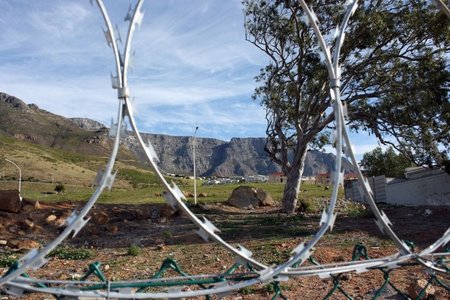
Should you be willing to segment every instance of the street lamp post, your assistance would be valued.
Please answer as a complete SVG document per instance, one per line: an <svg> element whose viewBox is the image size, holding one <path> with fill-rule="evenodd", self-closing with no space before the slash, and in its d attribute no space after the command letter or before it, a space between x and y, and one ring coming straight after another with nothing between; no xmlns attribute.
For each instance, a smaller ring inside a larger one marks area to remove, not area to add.
<svg viewBox="0 0 450 300"><path fill-rule="evenodd" d="M8 162L14 165L19 171L19 185L18 190L20 195L21 189L21 169L17 164L12 161L8 159L4 159Z"/></svg>
<svg viewBox="0 0 450 300"><path fill-rule="evenodd" d="M197 197L196 180L196 146L196 134L199 127L197 126L196 126L193 137L193 167L194 185L194 204L197 205Z"/></svg>

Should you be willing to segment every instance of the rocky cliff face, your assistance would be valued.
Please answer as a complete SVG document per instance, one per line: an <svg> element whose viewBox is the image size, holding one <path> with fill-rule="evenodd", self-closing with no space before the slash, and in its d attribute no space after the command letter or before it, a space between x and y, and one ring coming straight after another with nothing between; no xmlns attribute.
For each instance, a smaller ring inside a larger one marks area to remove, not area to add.
<svg viewBox="0 0 450 300"><path fill-rule="evenodd" d="M69 120L73 122L75 124L82 129L89 131L98 131L106 127L102 123L86 118L69 118Z"/></svg>
<svg viewBox="0 0 450 300"><path fill-rule="evenodd" d="M228 142L220 140L208 138L196 138L196 167L197 173L201 176L220 176L270 174L281 170L280 167L272 162L264 152L265 138L234 138ZM149 140L154 147L160 161L160 166L165 172L193 175L193 158L192 137L183 137L149 134L143 134L145 140ZM312 176L318 173L330 172L334 171L335 155L330 153L325 153L318 151L308 151L303 176ZM137 140L131 134L125 139L125 144L140 157L144 159L144 154L137 144ZM345 161L344 166L345 170L350 170L351 166L349 162Z"/></svg>

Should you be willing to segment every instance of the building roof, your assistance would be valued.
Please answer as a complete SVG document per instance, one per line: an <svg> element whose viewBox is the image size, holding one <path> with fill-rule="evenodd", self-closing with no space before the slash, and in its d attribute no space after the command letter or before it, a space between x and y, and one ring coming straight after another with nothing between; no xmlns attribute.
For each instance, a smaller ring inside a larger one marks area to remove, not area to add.
<svg viewBox="0 0 450 300"><path fill-rule="evenodd" d="M275 172L271 174L269 175L271 176L284 176L284 173L282 172Z"/></svg>
<svg viewBox="0 0 450 300"><path fill-rule="evenodd" d="M315 176L318 177L330 177L330 173L326 172L328 173L319 173Z"/></svg>

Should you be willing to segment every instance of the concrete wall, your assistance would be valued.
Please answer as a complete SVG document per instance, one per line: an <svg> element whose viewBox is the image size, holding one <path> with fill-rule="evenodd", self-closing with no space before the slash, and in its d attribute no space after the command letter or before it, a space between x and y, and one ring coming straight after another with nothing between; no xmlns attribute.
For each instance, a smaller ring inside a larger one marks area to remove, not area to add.
<svg viewBox="0 0 450 300"><path fill-rule="evenodd" d="M367 179L372 190L373 196L375 202L386 202L386 178L383 174L383 176L371 177ZM361 187L357 179L353 179L351 180L345 180L344 182L345 198L358 202L366 203L365 197L363 196Z"/></svg>
<svg viewBox="0 0 450 300"><path fill-rule="evenodd" d="M419 206L423 205L428 206L450 206L450 175L442 171L441 172L418 178L403 180L395 180L388 183L386 187L386 202L391 204L411 206Z"/></svg>

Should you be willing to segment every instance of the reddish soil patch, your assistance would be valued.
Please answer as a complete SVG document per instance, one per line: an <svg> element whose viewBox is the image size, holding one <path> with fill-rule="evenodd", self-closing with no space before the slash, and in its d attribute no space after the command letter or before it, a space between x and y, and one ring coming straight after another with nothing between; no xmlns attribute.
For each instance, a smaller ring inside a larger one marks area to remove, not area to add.
<svg viewBox="0 0 450 300"><path fill-rule="evenodd" d="M80 261L53 258L45 267L29 275L50 279L71 279L83 274L88 264L94 261L102 262L105 275L111 280L122 280L136 278L150 278L158 269L165 257L174 258L182 269L189 274L221 273L233 264L233 258L219 245L205 242L194 233L195 228L186 217L180 216L165 217L160 215L160 205L146 204L142 205L97 205L89 215L93 218L76 237L67 242L72 246L89 248L96 256L92 258ZM320 215L308 215L288 216L278 213L278 208L260 208L249 212L219 204L198 206L193 209L198 215L204 215L222 230L221 236L233 245L242 244L253 252L254 257L267 264L280 263L288 257L291 250L301 241L307 240L317 231ZM6 241L6 245L0 245L0 252L11 251L26 252L27 245L24 241L36 242L42 245L53 239L61 229L65 219L78 204L62 203L58 204L43 204L37 209L29 205L18 214L0 212L0 240ZM396 253L394 244L380 234L372 218L363 215L359 216L339 216L332 233L326 235L315 248L313 256L320 263L350 261L353 247L360 242L366 246L370 257L382 257ZM418 249L423 249L441 236L450 225L450 209L445 207L428 208L433 212L428 214L425 207L408 208L385 206L384 210L393 224L395 231L401 239L414 241ZM295 278L281 284L283 294L291 299L322 299L333 286L333 279L322 279L315 276ZM344 290L355 299L370 299L383 282L383 274L379 269L360 274L345 274L341 276L339 282ZM407 293L410 285L415 285L418 279L429 277L424 267L413 265L394 270L389 274L392 282L401 290ZM274 293L273 289L260 285L240 291L225 299L271 299ZM433 284L435 291L434 299L450 299L450 293ZM131 244L139 245L143 251L137 256L126 255ZM400 299L392 288L388 288L380 299ZM26 299L49 299L49 296L34 294L21 298ZM341 293L336 293L330 299L344 299ZM448 284L450 277L438 277Z"/></svg>

